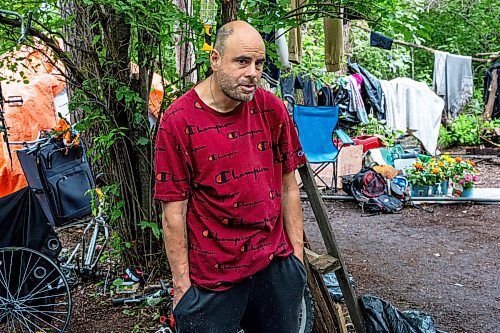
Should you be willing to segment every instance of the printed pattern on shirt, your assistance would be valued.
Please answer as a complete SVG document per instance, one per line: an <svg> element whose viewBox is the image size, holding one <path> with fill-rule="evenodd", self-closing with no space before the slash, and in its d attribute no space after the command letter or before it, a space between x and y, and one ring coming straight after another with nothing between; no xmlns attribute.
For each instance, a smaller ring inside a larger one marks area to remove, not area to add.
<svg viewBox="0 0 500 333"><path fill-rule="evenodd" d="M214 290L224 290L262 269L276 257L286 257L294 250L284 231L281 204L282 175L291 171L306 162L293 124L282 102L268 92L258 89L253 101L241 104L230 114L222 116L203 103L193 89L172 104L163 117L157 137L155 164L156 179L155 198L164 201L188 200L188 210L187 214L190 276L193 283L197 286Z"/></svg>

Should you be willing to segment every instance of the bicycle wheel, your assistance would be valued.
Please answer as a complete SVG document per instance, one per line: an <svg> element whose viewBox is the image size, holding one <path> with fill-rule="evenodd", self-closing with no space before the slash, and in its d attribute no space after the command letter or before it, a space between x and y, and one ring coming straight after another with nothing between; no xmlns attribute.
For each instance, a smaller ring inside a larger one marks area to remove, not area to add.
<svg viewBox="0 0 500 333"><path fill-rule="evenodd" d="M301 305L301 310L299 316L299 333L311 333L313 328L314 316L314 306L312 296L309 287L306 285L304 292L304 294Z"/></svg>
<svg viewBox="0 0 500 333"><path fill-rule="evenodd" d="M64 332L68 324L71 313L71 295L66 279L57 265L48 257L41 253L28 248L11 247L0 249L0 332L16 333L21 332Z"/></svg>

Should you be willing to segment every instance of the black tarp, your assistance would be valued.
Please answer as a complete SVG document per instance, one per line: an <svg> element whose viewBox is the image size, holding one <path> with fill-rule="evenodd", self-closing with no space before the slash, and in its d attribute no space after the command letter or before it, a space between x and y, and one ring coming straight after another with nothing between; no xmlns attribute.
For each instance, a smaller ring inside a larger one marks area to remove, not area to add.
<svg viewBox="0 0 500 333"><path fill-rule="evenodd" d="M27 247L36 250L41 250L50 234L54 234L52 228L41 206L32 190L28 186L9 195L0 198L0 247L8 247L12 246Z"/></svg>

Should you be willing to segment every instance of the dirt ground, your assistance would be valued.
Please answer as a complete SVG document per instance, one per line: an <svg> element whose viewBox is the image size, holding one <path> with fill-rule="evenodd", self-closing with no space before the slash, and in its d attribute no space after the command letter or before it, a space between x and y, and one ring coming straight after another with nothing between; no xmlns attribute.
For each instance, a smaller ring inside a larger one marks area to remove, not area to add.
<svg viewBox="0 0 500 333"><path fill-rule="evenodd" d="M448 205L424 205L425 210L409 207L400 214L363 217L356 204L349 202L327 202L327 207L334 233L348 269L356 280L357 295L372 294L390 302L401 310L414 309L426 312L432 316L439 328L451 333L499 332L500 322L500 209L499 205L452 204ZM68 333L147 332L154 332L158 309L130 307L113 308L107 296L97 295L95 285L80 286L73 294L73 313ZM482 160L478 164L482 179L477 187L500 187L500 165L498 160ZM314 249L323 253L324 248L321 237L308 202L303 202L306 232Z"/></svg>

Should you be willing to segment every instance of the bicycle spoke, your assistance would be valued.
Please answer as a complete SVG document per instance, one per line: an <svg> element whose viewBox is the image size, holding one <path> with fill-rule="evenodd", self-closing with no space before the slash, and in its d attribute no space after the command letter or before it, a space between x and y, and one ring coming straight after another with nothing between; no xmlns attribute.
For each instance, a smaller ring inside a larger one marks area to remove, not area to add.
<svg viewBox="0 0 500 333"><path fill-rule="evenodd" d="M44 292L49 292L55 289L49 289L50 285L60 278L59 276L55 277L51 282L46 284L42 284L45 279L51 274L47 274L45 278L34 288L33 287L33 291L26 295L26 296L19 298L19 301L26 302L26 301L30 301L32 298L32 296L37 295ZM42 288L38 290L37 289L41 284Z"/></svg>
<svg viewBox="0 0 500 333"><path fill-rule="evenodd" d="M38 311L20 311L22 313L26 312L35 318L36 318L41 321L55 329L57 329L57 327L48 322L39 316L35 315L36 314L41 314L45 316L50 317L54 320L56 320L62 323L65 321L57 317L49 315L46 314L46 312L42 312L37 310ZM20 312L18 311L14 311L17 313Z"/></svg>
<svg viewBox="0 0 500 333"><path fill-rule="evenodd" d="M22 317L26 323L26 321L29 321L29 325L34 326L36 328L37 332L47 332L47 331L38 325L34 322L23 316ZM31 329L28 325L28 329L30 330L31 333ZM17 317L15 313L13 315Z"/></svg>

